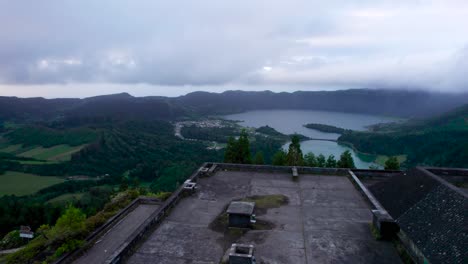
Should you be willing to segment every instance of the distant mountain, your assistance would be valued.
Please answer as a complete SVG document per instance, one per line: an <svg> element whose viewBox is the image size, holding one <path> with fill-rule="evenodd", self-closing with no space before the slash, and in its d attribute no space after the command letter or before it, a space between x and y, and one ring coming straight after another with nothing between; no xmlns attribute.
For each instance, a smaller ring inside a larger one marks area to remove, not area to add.
<svg viewBox="0 0 468 264"><path fill-rule="evenodd" d="M229 91L219 94L200 92L192 93L173 99L181 105L195 109L204 114L220 113L224 114L249 110L270 109L305 109L348 112L384 115L406 117L427 117L448 111L468 102L468 94L449 94L422 92L422 91L354 89L350 90L328 91L302 91L291 93L274 93L269 91L259 92Z"/></svg>
<svg viewBox="0 0 468 264"><path fill-rule="evenodd" d="M161 97L144 97L140 98L134 97L126 93L100 96L81 99L55 99L33 98L0 97L0 120L31 121L51 121L58 120L76 124L83 123L88 123L94 120L171 120L186 115L184 110L171 103L169 98Z"/></svg>
<svg viewBox="0 0 468 264"><path fill-rule="evenodd" d="M182 96L173 98L152 96L153 97L134 97L126 93L93 97L82 99L55 99L33 98L0 97L0 120L40 121L49 120L71 120L105 118L115 119L170 120L192 116L199 116L236 113L250 110L273 109L302 109L349 112L405 117L427 117L440 114L453 109L468 102L468 93L462 94L453 94L433 93L418 91L405 91L358 89L351 90L325 91L311 92L307 91L274 93L270 91L257 92L237 91L228 91L221 93L195 92Z"/></svg>

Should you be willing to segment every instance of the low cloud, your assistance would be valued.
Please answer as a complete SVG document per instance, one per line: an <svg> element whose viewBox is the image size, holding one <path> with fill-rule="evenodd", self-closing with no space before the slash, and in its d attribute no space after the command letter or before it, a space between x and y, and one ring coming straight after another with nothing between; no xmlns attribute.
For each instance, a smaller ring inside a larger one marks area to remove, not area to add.
<svg viewBox="0 0 468 264"><path fill-rule="evenodd" d="M309 1L302 0L285 1L170 1L54 1L37 3L28 1L0 1L0 82L5 87L55 84L69 90L70 84L82 83L87 85L107 83L129 87L140 84L162 87L192 87L196 90L206 87L282 87L286 90L335 87L340 88L366 87L373 88L410 88L443 91L468 91L468 45L468 2L456 0L410 1Z"/></svg>

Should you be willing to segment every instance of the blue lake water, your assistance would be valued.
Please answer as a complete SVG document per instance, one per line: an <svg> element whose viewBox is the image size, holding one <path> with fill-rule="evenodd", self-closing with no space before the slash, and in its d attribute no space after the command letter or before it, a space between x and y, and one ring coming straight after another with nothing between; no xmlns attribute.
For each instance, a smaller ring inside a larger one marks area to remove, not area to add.
<svg viewBox="0 0 468 264"><path fill-rule="evenodd" d="M303 127L304 124L311 123L317 123L331 125L347 129L361 131L365 131L367 126L374 124L390 122L401 121L401 119L391 117L361 114L335 112L304 110L259 110L224 116L224 118L231 120L239 120L243 126L256 128L267 125L284 134L292 134L296 133L304 135L311 138L328 139L337 139L340 134L326 133ZM322 154L326 156L333 155L338 159L342 152L346 150L350 150L352 154L357 168L367 168L372 165L377 165L371 162L366 161L362 155L358 155L349 147L330 141L309 140L301 142L301 146L303 153L313 152L315 155ZM289 143L282 147L286 149Z"/></svg>

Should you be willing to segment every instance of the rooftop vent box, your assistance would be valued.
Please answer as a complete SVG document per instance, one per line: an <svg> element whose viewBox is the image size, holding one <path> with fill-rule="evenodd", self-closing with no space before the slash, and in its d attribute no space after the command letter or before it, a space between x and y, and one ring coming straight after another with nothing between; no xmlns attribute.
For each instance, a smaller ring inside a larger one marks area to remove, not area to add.
<svg viewBox="0 0 468 264"><path fill-rule="evenodd" d="M255 264L256 262L254 255L254 246L252 245L238 244L232 244L229 254L229 264Z"/></svg>
<svg viewBox="0 0 468 264"><path fill-rule="evenodd" d="M251 202L234 201L229 204L227 211L229 218L229 227L245 228L249 228L252 224L256 222L254 213L255 203Z"/></svg>
<svg viewBox="0 0 468 264"><path fill-rule="evenodd" d="M297 167L292 167L292 179L294 180L298 180L299 176Z"/></svg>
<svg viewBox="0 0 468 264"><path fill-rule="evenodd" d="M196 191L197 185L196 183L191 181L192 180L186 180L184 183L183 189L190 192L191 193Z"/></svg>

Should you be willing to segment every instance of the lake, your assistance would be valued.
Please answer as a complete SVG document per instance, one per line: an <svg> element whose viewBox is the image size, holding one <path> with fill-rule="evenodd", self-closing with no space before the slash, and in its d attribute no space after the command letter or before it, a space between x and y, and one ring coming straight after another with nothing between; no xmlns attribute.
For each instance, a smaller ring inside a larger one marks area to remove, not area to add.
<svg viewBox="0 0 468 264"><path fill-rule="evenodd" d="M361 131L365 131L367 126L374 124L381 123L401 121L399 118L361 114L321 111L305 110L259 110L224 116L224 118L231 120L239 120L243 126L256 128L267 125L284 134L292 134L296 133L304 135L310 138L323 139L337 139L339 134L321 132L316 130L303 127L304 124L311 123L317 123L331 125L347 129ZM309 140L301 142L301 147L304 154L311 152L317 155L322 153L326 156L333 155L338 159L342 152L346 150L350 150L352 154L357 168L369 168L370 165L378 166L364 156L356 153L349 147L331 141ZM286 150L289 143L284 146Z"/></svg>

